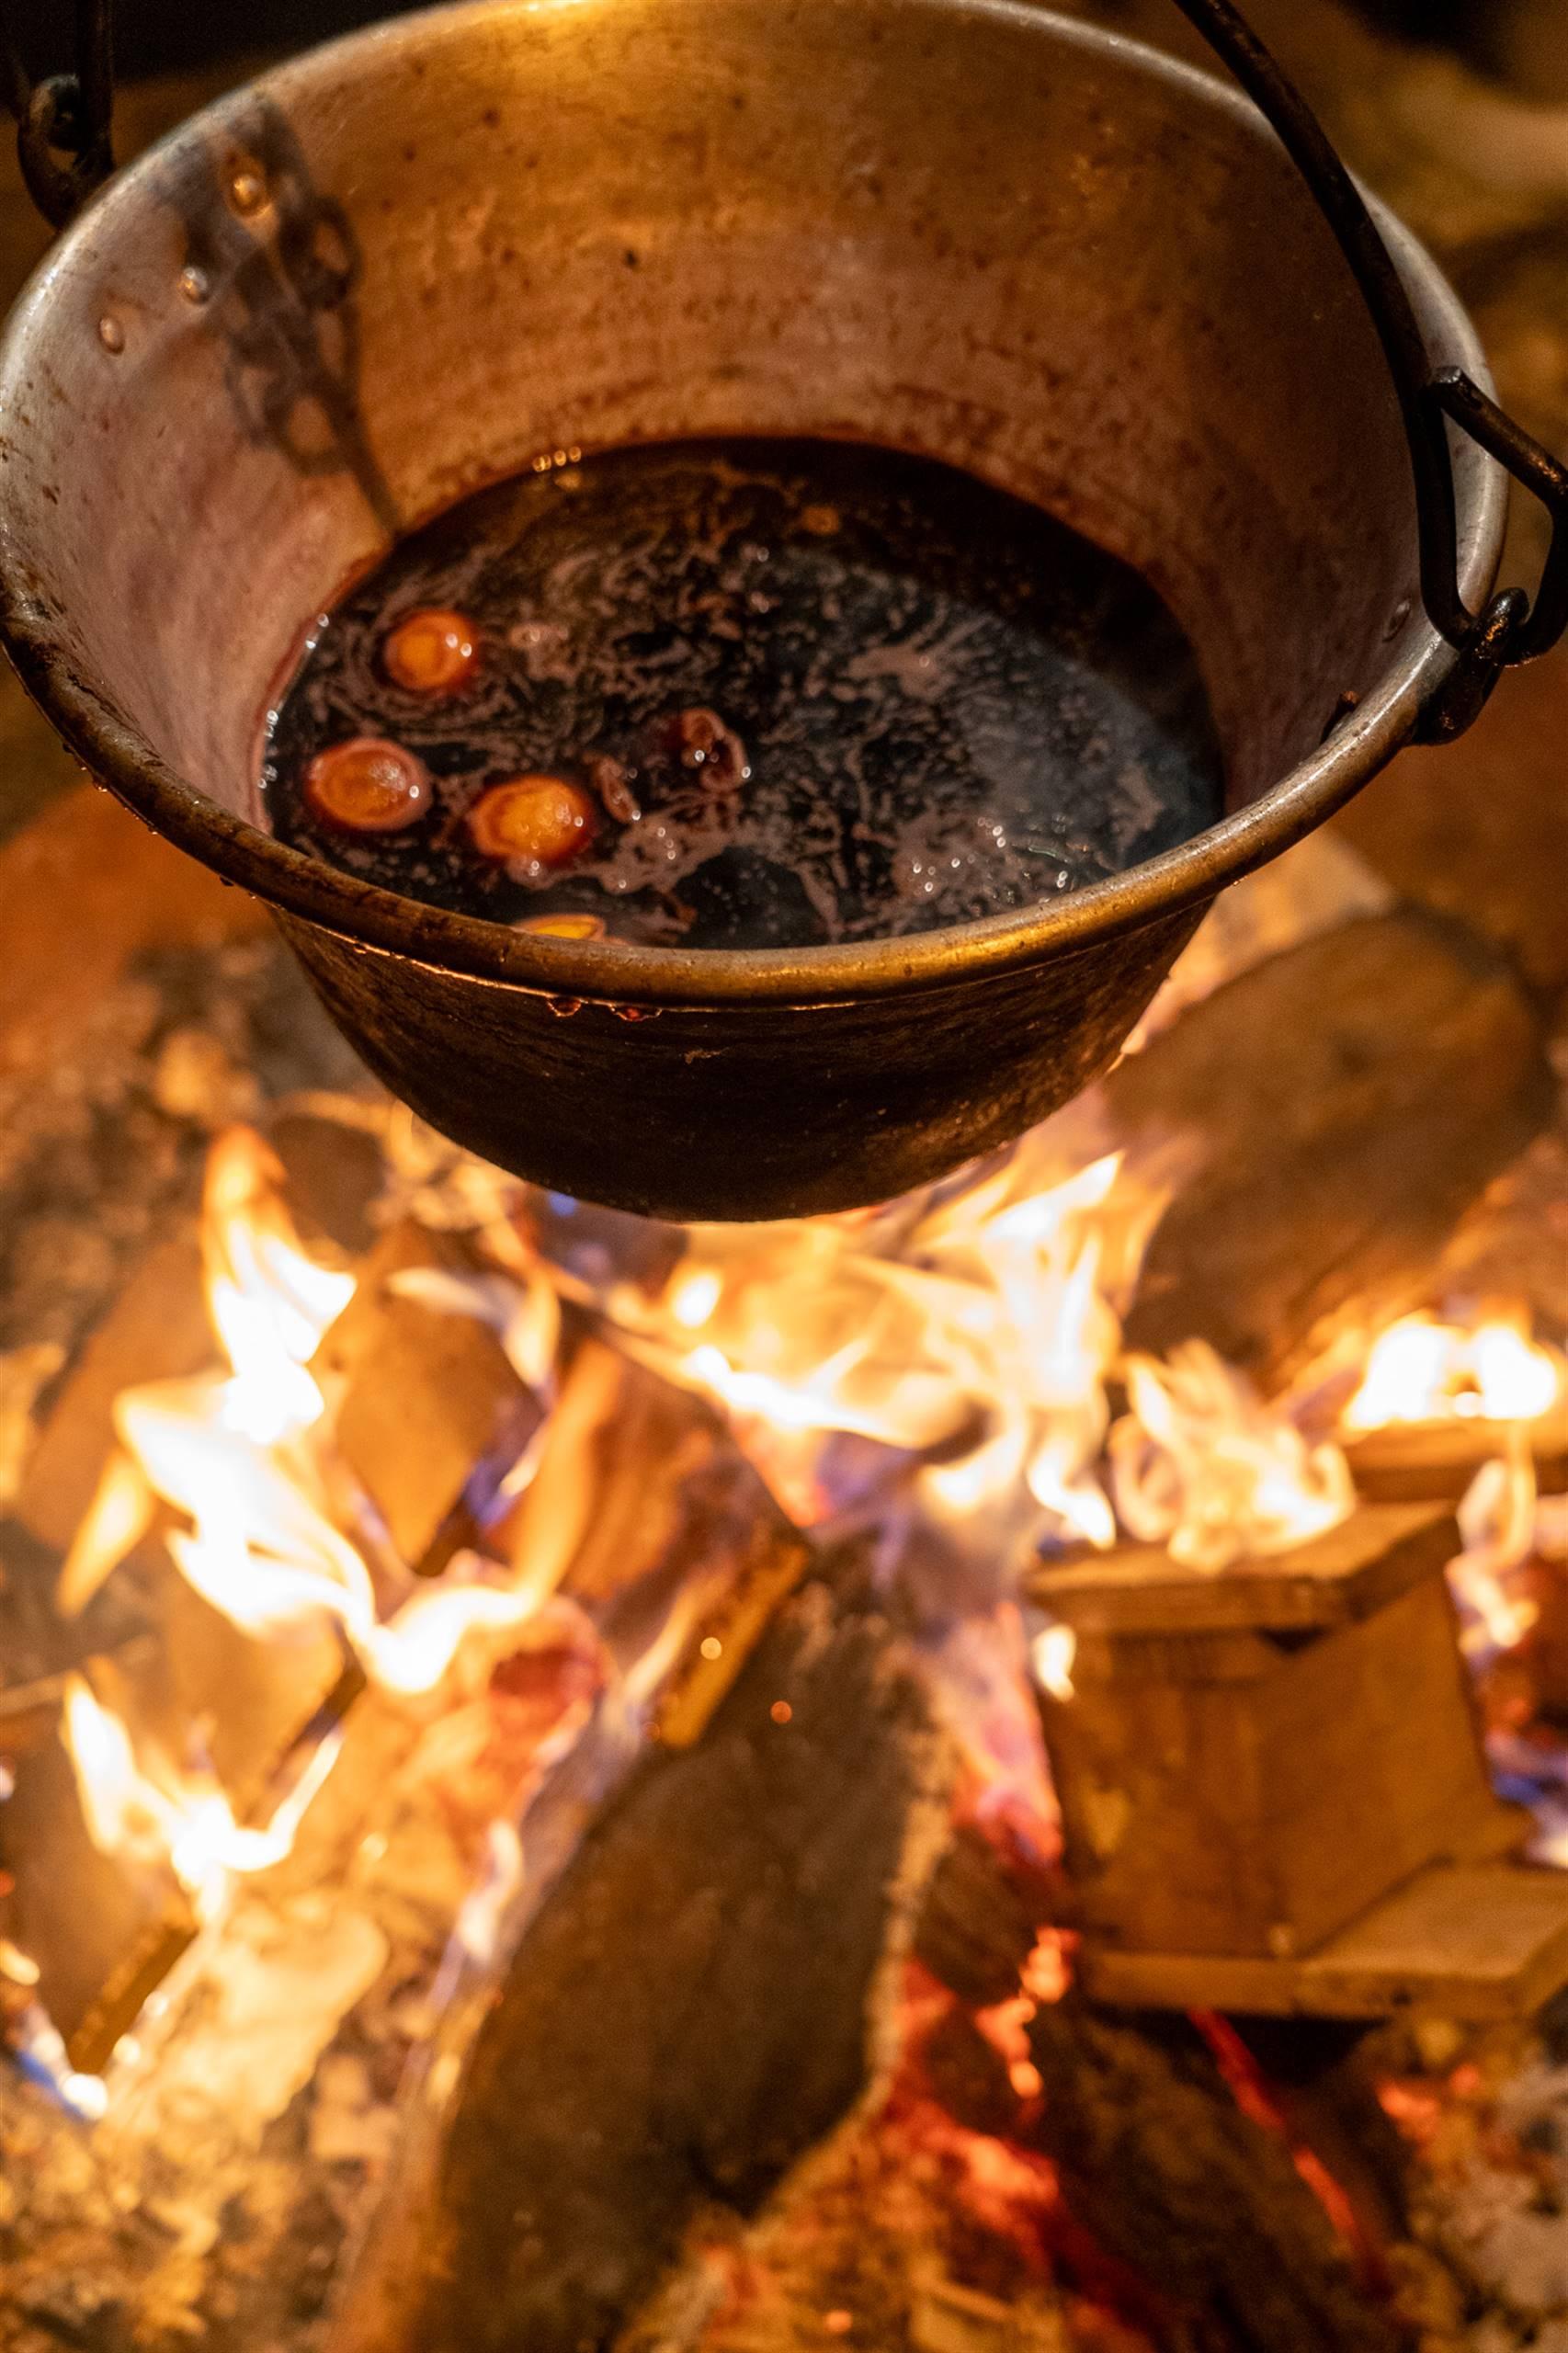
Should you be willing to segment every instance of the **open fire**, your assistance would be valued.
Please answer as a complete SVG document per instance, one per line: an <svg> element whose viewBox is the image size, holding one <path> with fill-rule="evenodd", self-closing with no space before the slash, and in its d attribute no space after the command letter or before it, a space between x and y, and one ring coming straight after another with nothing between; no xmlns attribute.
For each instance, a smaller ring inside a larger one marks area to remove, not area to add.
<svg viewBox="0 0 1568 2353"><path fill-rule="evenodd" d="M886 1211L762 1228L694 1230L656 1290L611 1270L596 1284L544 1252L519 1198L483 1273L394 1277L403 1294L496 1325L521 1379L551 1393L562 1300L591 1309L620 1347L724 1407L744 1447L800 1524L831 1532L898 1508L920 1517L956 1549L1109 1547L1123 1532L1215 1574L1238 1557L1284 1552L1345 1519L1355 1505L1351 1471L1335 1437L1305 1434L1288 1399L1267 1402L1201 1341L1163 1361L1120 1349L1119 1314L1162 1201L1108 1154L1060 1176L1032 1138L998 1167ZM332 1408L311 1363L355 1290L354 1276L312 1262L291 1229L278 1162L253 1130L233 1129L212 1146L202 1225L208 1305L228 1369L124 1392L115 1411L119 1443L61 1576L62 1606L79 1609L162 1512L168 1552L191 1587L250 1637L276 1642L327 1620L371 1681L406 1698L436 1692L472 1644L502 1650L550 1597L550 1563L464 1550L434 1586L417 1586L332 1455ZM1552 1551L1562 1505L1539 1506L1519 1430L1562 1397L1562 1358L1504 1319L1448 1325L1423 1314L1366 1336L1363 1376L1339 1418L1343 1433L1463 1415L1496 1424L1495 1449L1460 1506L1466 1544L1451 1569L1459 1597L1490 1646L1508 1647L1530 1623L1529 1605L1507 1599L1507 1577L1537 1546ZM210 1775L148 1748L78 1673L64 1697L65 1731L92 1837L106 1853L167 1861L211 1923L229 1877L278 1863L333 1760L331 1734L271 1820L242 1825ZM1034 1645L1042 1681L1070 1685L1071 1636L1047 1626ZM536 1437L501 1483L503 1506L523 1494L545 1449Z"/></svg>
<svg viewBox="0 0 1568 2353"><path fill-rule="evenodd" d="M1284 1384L1253 1378L1197 1336L1156 1353L1123 1332L1153 1236L1186 1178L1180 1153L1126 1150L1092 1098L993 1162L879 1211L764 1226L660 1231L527 1190L437 1143L400 1112L316 1102L311 1114L379 1139L383 1238L369 1258L301 1239L282 1161L255 1128L229 1127L210 1146L200 1235L212 1368L123 1388L114 1404L114 1445L59 1570L58 1615L84 1628L154 1552L244 1661L298 1662L303 1703L262 1754L223 1754L224 1690L172 1715L158 1678L89 1651L61 1682L57 1729L91 1848L176 1921L146 1967L62 2037L49 2015L51 1955L0 1943L11 2047L76 2112L123 2136L153 2131L204 1995L253 1944L274 1887L375 1866L387 1836L346 1757L364 1723L439 1797L451 1839L445 1954L409 1999L415 2045L494 1985L596 1808L651 1745L676 1754L701 1739L801 1573L800 1530L819 1560L858 1547L876 1592L907 1617L932 1709L958 1760L949 1804L1059 1889L1062 1841L1028 1680L1056 1708L1074 1706L1082 1634L1043 1603L1034 1568L1153 1551L1182 1575L1221 1583L1323 1541L1355 1519L1390 1433L1463 1428L1466 1449L1449 1580L1483 1701L1494 1776L1536 1810L1538 1858L1568 1859L1568 1771L1508 1673L1540 1629L1543 1566L1568 1557L1568 1498L1538 1493L1540 1441L1568 1397L1564 1356L1495 1301L1338 1328ZM975 2209L1017 2233L1051 2193L1051 2159L1021 2154L1052 2095L1050 2012L1075 1984L1079 1936L1041 1897L1020 1951L974 2018L1012 2105L981 2126L927 2083L928 2056L892 2065L886 2130L914 2168L956 2169ZM403 1472L431 1466L445 1441L380 1394L408 1376L392 1325L402 1316L459 1365L432 1412L478 1381L469 1462L411 1518ZM694 1477L707 1496L686 1558L619 1603L614 1562L584 1570L598 1523L612 1552L620 1512ZM692 1432L721 1430L771 1533L742 1574L729 1534L703 1555L701 1528L739 1509ZM406 2128L415 2143L460 2076L472 2028L442 2031ZM919 1971L900 1997L894 2044L926 2054L953 2027ZM1289 2143L1266 2072L1210 2038L1219 2081ZM365 1957L350 1966L290 2065L309 2072L364 1979ZM1142 2343L1112 2248L1106 2279L1085 2293L1130 2333L1062 2342ZM1296 2157L1332 2219L1342 2193L1303 2140ZM1043 2234L1080 2281L1102 2259ZM800 1704L779 1692L769 1720L787 1737Z"/></svg>

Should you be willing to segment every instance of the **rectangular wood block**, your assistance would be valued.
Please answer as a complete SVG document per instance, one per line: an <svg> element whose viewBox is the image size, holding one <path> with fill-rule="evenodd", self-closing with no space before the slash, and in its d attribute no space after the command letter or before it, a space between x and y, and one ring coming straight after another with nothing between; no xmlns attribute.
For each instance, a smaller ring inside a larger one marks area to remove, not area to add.
<svg viewBox="0 0 1568 2353"><path fill-rule="evenodd" d="M1417 1500L1459 1502L1483 1463L1507 1452L1516 1426L1476 1418L1457 1417L1446 1421L1390 1425L1350 1438L1345 1450L1358 1494L1372 1502ZM1524 1427L1540 1492L1554 1495L1568 1485L1568 1404L1565 1400Z"/></svg>
<svg viewBox="0 0 1568 2353"><path fill-rule="evenodd" d="M1184 1571L1163 1553L1114 1554L1039 1580L1035 1597L1078 1630L1073 1699L1043 1698L1046 1734L1063 1812L1068 1861L1087 1933L1109 1947L1170 1953L1283 1957L1311 1949L1428 1862L1494 1850L1513 1834L1489 1787L1443 1567L1458 1545L1449 1514L1393 1507L1370 1511L1301 1551L1210 1577Z"/></svg>
<svg viewBox="0 0 1568 2353"><path fill-rule="evenodd" d="M1210 2008L1236 2014L1372 2018L1415 2006L1464 2021L1530 2017L1568 1981L1568 1873L1503 1861L1473 1866L1431 1865L1308 1955L1286 1960L1131 1951L1085 1946L1080 1980L1094 2000L1135 2008Z"/></svg>

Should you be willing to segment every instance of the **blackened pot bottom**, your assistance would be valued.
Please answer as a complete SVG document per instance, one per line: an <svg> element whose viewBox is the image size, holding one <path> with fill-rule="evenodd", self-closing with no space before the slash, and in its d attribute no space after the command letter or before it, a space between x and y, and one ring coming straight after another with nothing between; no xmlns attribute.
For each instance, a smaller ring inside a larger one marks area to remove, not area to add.
<svg viewBox="0 0 1568 2353"><path fill-rule="evenodd" d="M1141 862L1211 824L1222 811L1221 759L1193 653L1172 617L1141 576L1040 510L937 462L860 444L743 438L621 448L520 476L470 497L400 543L315 629L264 741L263 799L278 836L337 868L417 899L509 925L575 915L625 941L718 949L799 946L906 935L1032 905ZM429 780L415 819L397 830L360 834L324 821L304 788L315 755L355 737L386 738L416 756ZM506 779L544 776L572 785L585 821L559 860L484 851L480 800ZM388 673L388 640L400 620L428 608L462 615L477 650L460 682L440 692L410 690Z"/></svg>

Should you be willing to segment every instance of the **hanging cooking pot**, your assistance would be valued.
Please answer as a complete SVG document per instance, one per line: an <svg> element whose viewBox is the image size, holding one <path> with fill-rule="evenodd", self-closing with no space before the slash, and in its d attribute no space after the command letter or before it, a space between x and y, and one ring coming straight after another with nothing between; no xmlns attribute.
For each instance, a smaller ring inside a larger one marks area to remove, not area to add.
<svg viewBox="0 0 1568 2353"><path fill-rule="evenodd" d="M1364 204L1304 105L1224 0L1181 0L1257 103L1125 40L1006 0L476 0L351 36L271 72L197 116L94 196L21 298L0 348L0 628L22 679L87 767L163 835L267 902L332 1016L386 1085L450 1137L551 1188L682 1220L829 1210L892 1195L1017 1135L1104 1071L1217 891L1317 826L1408 742L1458 733L1506 664L1542 651L1568 619L1568 475L1494 406L1473 331L1432 262L1390 215ZM924 935L804 949L711 952L537 937L414 902L311 859L267 834L256 794L258 728L306 621L415 521L559 447L743 433L862 438L943 460L1049 509L1148 576L1195 645L1225 755L1229 813L1181 847L1050 904ZM81 74L17 93L24 168L44 209L62 221L108 167L107 0L79 0ZM1538 597L1493 596L1510 471L1551 505L1556 537Z"/></svg>

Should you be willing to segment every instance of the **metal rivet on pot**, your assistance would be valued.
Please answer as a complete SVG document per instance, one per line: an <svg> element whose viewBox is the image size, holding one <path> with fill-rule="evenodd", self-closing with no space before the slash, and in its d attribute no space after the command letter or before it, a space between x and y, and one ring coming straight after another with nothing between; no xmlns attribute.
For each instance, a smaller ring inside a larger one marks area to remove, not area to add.
<svg viewBox="0 0 1568 2353"><path fill-rule="evenodd" d="M1412 600L1407 597L1401 600L1394 609L1385 628L1383 634L1385 642L1392 642L1399 633L1408 620L1412 609Z"/></svg>
<svg viewBox="0 0 1568 2353"><path fill-rule="evenodd" d="M565 1018L576 1015L582 1008L582 1000L564 996L559 996L547 999L549 1010L557 1017Z"/></svg>
<svg viewBox="0 0 1568 2353"><path fill-rule="evenodd" d="M243 166L233 174L229 183L228 195L234 210L243 215L252 214L262 209L267 199L266 182L258 171Z"/></svg>
<svg viewBox="0 0 1568 2353"><path fill-rule="evenodd" d="M122 323L112 313L107 313L98 319L97 329L98 339L105 349L113 354L120 353L125 347L125 332Z"/></svg>
<svg viewBox="0 0 1568 2353"><path fill-rule="evenodd" d="M187 266L181 272L177 282L180 293L191 304L203 304L210 297L211 290L210 281L206 272L194 266Z"/></svg>

